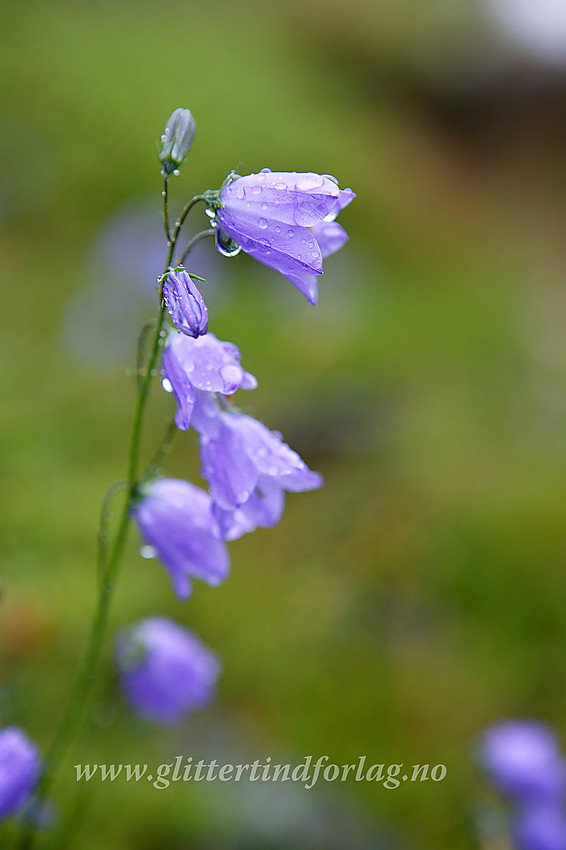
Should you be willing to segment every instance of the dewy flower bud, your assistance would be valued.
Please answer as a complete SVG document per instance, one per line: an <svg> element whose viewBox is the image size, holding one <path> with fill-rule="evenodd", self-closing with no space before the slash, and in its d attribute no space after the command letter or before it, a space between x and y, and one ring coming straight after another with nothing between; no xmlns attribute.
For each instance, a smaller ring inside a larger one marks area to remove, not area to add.
<svg viewBox="0 0 566 850"><path fill-rule="evenodd" d="M188 336L195 338L205 334L208 328L208 312L203 297L192 279L185 269L175 269L167 274L163 284L163 297L173 322L179 331Z"/></svg>
<svg viewBox="0 0 566 850"><path fill-rule="evenodd" d="M159 155L163 173L168 175L179 168L183 164L193 140L196 128L196 124L193 116L189 109L178 108L171 114L161 138L162 144L162 149Z"/></svg>
<svg viewBox="0 0 566 850"><path fill-rule="evenodd" d="M0 821L17 812L26 804L40 776L41 768L39 752L36 747L17 726L4 728L0 733Z"/></svg>

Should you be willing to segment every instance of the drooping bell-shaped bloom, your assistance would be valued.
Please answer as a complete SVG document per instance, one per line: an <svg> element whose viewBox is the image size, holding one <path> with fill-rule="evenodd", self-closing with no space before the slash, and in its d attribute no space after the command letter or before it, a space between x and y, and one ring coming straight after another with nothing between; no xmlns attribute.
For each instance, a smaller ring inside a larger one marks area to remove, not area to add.
<svg viewBox="0 0 566 850"><path fill-rule="evenodd" d="M206 334L208 327L208 311L202 295L191 277L185 269L179 268L168 272L163 282L163 295L168 311L175 326L181 333L194 338Z"/></svg>
<svg viewBox="0 0 566 850"><path fill-rule="evenodd" d="M516 801L549 800L559 799L566 792L566 763L560 753L556 738L550 729L542 724L531 721L504 721L493 726L484 734L480 743L479 760L498 790Z"/></svg>
<svg viewBox="0 0 566 850"><path fill-rule="evenodd" d="M162 148L159 157L164 175L168 175L180 168L186 157L193 140L196 128L196 123L190 110L185 108L177 108L168 119L164 132L161 138Z"/></svg>
<svg viewBox="0 0 566 850"><path fill-rule="evenodd" d="M28 801L40 776L41 768L41 762L39 752L37 748L18 727L12 726L0 731L0 820L6 818L22 809Z"/></svg>
<svg viewBox="0 0 566 850"><path fill-rule="evenodd" d="M566 850L566 817L562 808L554 804L540 804L535 806L530 805L520 809L515 816L513 824L513 834L515 839L517 850Z"/></svg>
<svg viewBox="0 0 566 850"><path fill-rule="evenodd" d="M133 710L141 716L154 722L167 724L180 722L187 713L204 708L214 699L216 682L220 673L220 664L215 654L202 643L194 634L166 618L147 618L119 635L116 650L116 662L120 675L121 683L127 699Z"/></svg>
<svg viewBox="0 0 566 850"><path fill-rule="evenodd" d="M340 190L334 178L313 173L277 172L264 169L259 173L236 178L224 186L220 195L221 206L216 213L218 249L223 252L227 240L234 240L245 252L284 275L303 293L312 305L317 302L317 276L323 273L322 259L342 247L348 237L343 228L334 221L340 210L353 200L355 193L350 189Z"/></svg>
<svg viewBox="0 0 566 850"><path fill-rule="evenodd" d="M280 520L284 505L283 490L297 492L315 489L322 485L321 475L309 469L297 453L284 443L280 434L269 429L262 423L248 415L220 410L217 405L216 413L212 416L212 405L209 400L205 418L202 402L199 395L194 425L200 433L202 474L208 481L215 511L224 539L232 540L258 527L272 527Z"/></svg>
<svg viewBox="0 0 566 850"><path fill-rule="evenodd" d="M257 388L257 381L254 376L244 370L240 363L240 352L234 344L218 340L214 334L208 333L195 339L179 334L171 334L164 349L162 365L165 377L164 387L173 392L178 406L175 418L176 426L183 431L189 428L195 400L195 392L200 390L211 393L217 392L226 395L233 394L238 388L253 389Z"/></svg>
<svg viewBox="0 0 566 850"><path fill-rule="evenodd" d="M191 578L197 578L212 586L218 586L229 575L230 561L227 545L220 539L220 530L212 509L211 498L205 491L183 480L166 478L153 481L143 487L142 495L132 511L132 516L144 541L169 572L176 595L181 599L188 598L192 589Z"/></svg>

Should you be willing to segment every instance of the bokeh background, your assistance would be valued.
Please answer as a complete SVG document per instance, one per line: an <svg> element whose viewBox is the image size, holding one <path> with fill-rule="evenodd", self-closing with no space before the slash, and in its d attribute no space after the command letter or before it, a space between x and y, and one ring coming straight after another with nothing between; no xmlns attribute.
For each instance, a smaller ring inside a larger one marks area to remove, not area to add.
<svg viewBox="0 0 566 850"><path fill-rule="evenodd" d="M121 478L134 395L130 370L137 326L153 315L154 281L163 261L157 140L172 109L190 106L198 123L196 142L171 194L177 208L196 191L217 187L231 169L311 170L334 174L359 197L340 217L350 234L348 246L326 263L319 306L313 309L287 281L244 256L224 261L208 243L198 247L192 269L206 276L212 331L240 345L244 364L261 382L247 409L284 436L327 479L323 491L290 497L282 523L232 544L233 576L217 590L199 584L185 606L176 601L160 564L141 559L132 533L113 609L111 630L157 612L192 627L224 660L216 705L177 728L163 730L133 718L118 694L107 641L105 678L90 722L69 761L54 804L70 801L73 821L65 847L220 850L366 850L373 848L428 850L491 847L500 826L471 756L474 739L485 726L502 717L537 717L566 732L566 521L566 294L566 5L546 0L289 0L284 3L31 0L4 4L1 16L0 184L2 369L1 490L0 720L17 723L45 749L76 667L94 599L95 524L108 482ZM339 764L357 761L446 764L447 779L386 790L379 784L347 782L306 790L291 784L179 783L159 792L148 783L75 785L72 763L166 763L179 754L234 763L266 758L291 763L323 754ZM195 438L189 433L176 441L168 472L198 478ZM143 451L157 442L173 405L170 396L154 391Z"/></svg>

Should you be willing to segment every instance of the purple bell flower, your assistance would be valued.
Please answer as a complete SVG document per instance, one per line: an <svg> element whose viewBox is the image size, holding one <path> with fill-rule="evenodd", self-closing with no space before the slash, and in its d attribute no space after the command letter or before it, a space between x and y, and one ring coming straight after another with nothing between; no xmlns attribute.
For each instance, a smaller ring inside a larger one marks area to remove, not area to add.
<svg viewBox="0 0 566 850"><path fill-rule="evenodd" d="M180 599L186 599L192 591L191 578L197 578L212 586L217 586L227 578L231 566L227 546L221 539L218 523L211 510L212 506L210 496L203 490L185 481L176 479L158 479L144 486L142 496L132 511L132 516L144 541L162 562L170 574L174 591Z"/></svg>
<svg viewBox="0 0 566 850"><path fill-rule="evenodd" d="M37 748L18 727L12 726L0 730L0 820L5 818L19 811L28 801L40 776L41 768L41 762L39 752Z"/></svg>
<svg viewBox="0 0 566 850"><path fill-rule="evenodd" d="M559 800L566 790L566 763L560 753L555 735L544 725L530 721L504 721L487 730L480 743L480 762L489 774L494 785L500 792L521 802L536 800Z"/></svg>
<svg viewBox="0 0 566 850"><path fill-rule="evenodd" d="M147 618L119 635L116 650L116 662L120 675L121 683L127 699L133 710L144 718L159 723L170 724L180 722L187 713L204 708L214 699L216 682L220 673L220 664L215 654L202 643L194 634L165 618Z"/></svg>
<svg viewBox="0 0 566 850"><path fill-rule="evenodd" d="M303 293L312 305L317 303L317 276L323 273L322 259L340 249L348 237L343 228L334 221L340 210L353 200L355 193L350 189L340 190L334 178L313 173L277 172L264 169L259 173L236 178L224 186L220 194L221 207L216 211L218 249L225 254L226 237L236 242L245 252L284 275Z"/></svg>
<svg viewBox="0 0 566 850"><path fill-rule="evenodd" d="M195 400L195 392L199 390L207 392L218 392L225 395L233 394L238 388L253 389L257 388L257 381L254 376L244 370L240 363L240 353L237 347L231 343L218 340L211 332L195 339L179 334L171 334L163 352L164 388L173 392L178 406L175 419L178 428L185 431L189 428Z"/></svg>
<svg viewBox="0 0 566 850"><path fill-rule="evenodd" d="M212 417L210 400L208 404L208 416L204 416L200 395L197 401L194 425L200 431L201 443L202 474L208 481L214 505L213 509L224 539L232 540L258 527L272 527L281 519L284 503L283 490L298 492L319 488L322 484L321 475L309 469L297 453L284 443L280 434L270 430L259 421L248 415L223 411L217 406L216 415Z"/></svg>
<svg viewBox="0 0 566 850"><path fill-rule="evenodd" d="M529 806L519 811L514 820L513 832L518 850L566 850L566 817L560 806L548 805Z"/></svg>
<svg viewBox="0 0 566 850"><path fill-rule="evenodd" d="M168 272L163 283L163 297L174 324L181 333L194 338L206 334L208 327L208 312L203 297L189 274L185 269L175 269Z"/></svg>

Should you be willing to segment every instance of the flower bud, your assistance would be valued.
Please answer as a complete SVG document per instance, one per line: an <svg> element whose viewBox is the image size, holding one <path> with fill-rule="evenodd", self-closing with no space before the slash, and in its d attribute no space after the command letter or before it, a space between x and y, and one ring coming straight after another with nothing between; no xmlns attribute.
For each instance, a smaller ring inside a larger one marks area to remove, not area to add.
<svg viewBox="0 0 566 850"><path fill-rule="evenodd" d="M189 274L181 268L169 272L163 283L163 297L173 322L179 331L188 336L195 338L207 333L208 325L208 312L203 297Z"/></svg>
<svg viewBox="0 0 566 850"><path fill-rule="evenodd" d="M175 171L183 164L193 140L196 128L196 124L193 116L189 109L178 108L171 114L161 138L162 148L159 157L162 164L162 171L166 176Z"/></svg>

